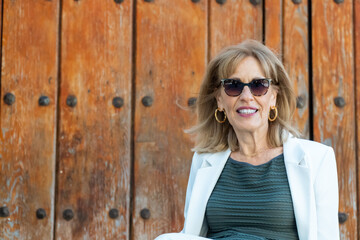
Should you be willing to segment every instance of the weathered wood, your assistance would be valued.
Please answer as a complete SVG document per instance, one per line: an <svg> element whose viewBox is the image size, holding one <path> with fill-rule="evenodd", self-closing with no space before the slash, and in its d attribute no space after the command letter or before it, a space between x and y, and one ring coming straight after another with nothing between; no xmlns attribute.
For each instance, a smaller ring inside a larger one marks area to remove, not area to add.
<svg viewBox="0 0 360 240"><path fill-rule="evenodd" d="M210 53L211 58L215 56L221 49L227 46L240 43L242 41L249 38L261 41L262 39L262 30L263 26L262 24L263 18L262 3L255 6L248 0L227 1L223 4L218 4L215 0L211 0L210 3L210 35L209 39Z"/></svg>
<svg viewBox="0 0 360 240"><path fill-rule="evenodd" d="M57 49L58 41L59 7L59 1L20 1L4 0L3 6L4 10L3 23L2 54L1 85L1 123L0 146L0 207L7 206L9 210L10 216L5 218L0 218L0 239L53 239L54 195L55 176L56 130L56 122L58 55ZM3 99L8 92L15 95L15 102L11 105L5 104ZM39 96L47 96L50 101L48 106L38 106ZM40 220L36 216L36 210L42 207L46 212L46 217Z"/></svg>
<svg viewBox="0 0 360 240"><path fill-rule="evenodd" d="M265 44L271 49L281 56L282 52L283 38L283 0L273 0L271 1L265 1L265 34L264 38L265 40Z"/></svg>
<svg viewBox="0 0 360 240"><path fill-rule="evenodd" d="M136 65L135 128L134 142L135 148L133 214L132 239L137 240L153 239L160 233L180 231L183 225L183 211L185 200L185 193L192 156L190 149L193 145L190 137L182 131L195 123L194 113L186 110L189 98L197 96L200 83L205 70L207 41L206 24L207 1L202 1L195 3L189 0L170 1L166 0L157 0L153 2L138 1L136 12L137 20L136 35ZM150 218L144 220L140 215L142 210L146 219L147 215L145 209L149 210Z"/></svg>
<svg viewBox="0 0 360 240"><path fill-rule="evenodd" d="M293 83L297 97L297 110L294 116L294 124L301 132L304 138L309 138L309 69L309 49L308 26L308 0L302 0L300 4L296 4L292 1L284 1L284 14L283 39L284 43L283 50L283 61L286 69Z"/></svg>
<svg viewBox="0 0 360 240"><path fill-rule="evenodd" d="M353 1L348 0L343 3L339 4L332 0L325 0L321 1L312 1L312 32L313 66L314 114L314 136L315 140L320 141L333 147L336 154L339 178L340 202L340 212L348 213L348 219L345 223L341 225L341 239L358 239L357 230L357 188L356 183L355 134L354 70L353 13ZM334 102L334 97L342 97L346 103L344 107L337 107Z"/></svg>
<svg viewBox="0 0 360 240"><path fill-rule="evenodd" d="M355 79L356 79L355 83L356 105L355 104L356 110L356 116L357 138L357 171L357 175L358 183L360 183L360 175L359 171L360 161L360 85L360 30L360 0L355 0L354 3L355 12L354 18L355 30L354 34L355 34L355 67L356 72ZM357 218L358 236L360 235L360 209L356 209L358 210ZM357 192L358 200L360 199L360 184L358 184Z"/></svg>
<svg viewBox="0 0 360 240"><path fill-rule="evenodd" d="M94 0L78 1L68 0L63 2L62 14L61 51L61 75L59 105L60 112L59 127L59 152L57 176L56 239L129 239L129 225L131 150L131 127L132 29L132 17L133 1L127 0L117 4L118 1L100 1ZM74 218L68 221L63 218L63 211L70 208L74 214ZM77 104L73 107L67 106L67 99L71 94L77 98ZM113 97L121 97L124 105L118 108L113 106ZM119 216L114 219L109 217L110 209L117 209Z"/></svg>

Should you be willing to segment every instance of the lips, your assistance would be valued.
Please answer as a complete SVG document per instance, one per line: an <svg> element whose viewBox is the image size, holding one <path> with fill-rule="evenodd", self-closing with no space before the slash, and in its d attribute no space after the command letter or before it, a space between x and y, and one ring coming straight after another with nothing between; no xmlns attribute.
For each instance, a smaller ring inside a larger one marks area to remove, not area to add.
<svg viewBox="0 0 360 240"><path fill-rule="evenodd" d="M251 107L241 107L236 110L237 113L246 115L247 114L253 114L257 112L258 110L257 108Z"/></svg>

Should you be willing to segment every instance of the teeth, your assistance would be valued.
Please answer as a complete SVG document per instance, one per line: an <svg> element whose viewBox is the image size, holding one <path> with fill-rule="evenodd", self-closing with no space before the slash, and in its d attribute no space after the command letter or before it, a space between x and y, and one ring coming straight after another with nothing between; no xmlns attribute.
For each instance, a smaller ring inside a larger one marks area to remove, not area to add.
<svg viewBox="0 0 360 240"><path fill-rule="evenodd" d="M242 109L237 111L239 112L237 113L246 114L251 114L256 112L256 110L252 109Z"/></svg>

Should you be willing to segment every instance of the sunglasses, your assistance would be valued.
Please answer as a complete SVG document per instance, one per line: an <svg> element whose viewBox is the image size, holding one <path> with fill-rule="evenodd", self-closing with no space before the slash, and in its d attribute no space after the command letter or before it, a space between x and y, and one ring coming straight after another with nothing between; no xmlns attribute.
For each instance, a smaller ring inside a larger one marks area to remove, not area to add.
<svg viewBox="0 0 360 240"><path fill-rule="evenodd" d="M271 80L272 79L266 78L262 78L260 79L254 79L250 82L248 83L244 83L242 82L238 79L223 79L221 80L221 84L224 88L225 93L229 96L234 96L232 97L238 96L241 94L245 86L248 86L252 95L257 96L262 96L266 94L270 86Z"/></svg>

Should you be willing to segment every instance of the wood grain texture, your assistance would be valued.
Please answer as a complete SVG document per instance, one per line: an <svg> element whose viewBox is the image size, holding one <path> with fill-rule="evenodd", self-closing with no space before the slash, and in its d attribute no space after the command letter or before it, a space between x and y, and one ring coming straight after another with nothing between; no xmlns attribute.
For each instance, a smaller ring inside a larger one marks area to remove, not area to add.
<svg viewBox="0 0 360 240"><path fill-rule="evenodd" d="M341 234L341 239L358 239L357 230L357 207L358 209L356 178L357 174L356 170L355 147L355 133L354 70L353 13L353 1L344 1L344 3L337 4L332 0L312 1L312 32L313 66L314 114L314 139L333 147L336 153L339 181L340 211L349 215L347 221L340 226ZM335 106L334 101L334 97L342 96L347 104L342 108Z"/></svg>
<svg viewBox="0 0 360 240"><path fill-rule="evenodd" d="M3 0L3 11L2 65L1 74L1 123L0 146L0 206L8 206L11 215L7 218L0 218L0 239L52 239L53 233L55 169L56 141L56 122L58 55L57 51L58 37L59 1L23 1ZM6 93L11 93L15 95L15 102L11 105L5 104L3 100ZM46 218L39 220L35 217L38 207L46 210ZM38 101L40 96L47 96L51 103L47 106L39 106Z"/></svg>
<svg viewBox="0 0 360 240"><path fill-rule="evenodd" d="M294 124L302 134L304 138L309 138L309 85L309 49L308 26L308 0L304 0L299 4L295 4L291 1L284 1L284 14L283 39L284 43L283 50L283 62L293 84L298 101L300 101L294 116Z"/></svg>
<svg viewBox="0 0 360 240"><path fill-rule="evenodd" d="M129 228L131 149L131 104L132 23L132 15L133 1L127 0L122 2L89 0L82 1L64 0L62 11L61 54L61 78L59 104L60 108L59 131L59 153L57 175L56 239L129 239ZM67 222L63 217L64 209L72 209L75 218ZM75 107L70 107L65 103L69 94L77 97L77 103ZM122 97L124 105L120 108L115 108L112 103L114 97ZM109 209L118 209L119 215L116 219L109 218Z"/></svg>
<svg viewBox="0 0 360 240"><path fill-rule="evenodd" d="M360 0L355 0L354 3L355 12L354 18L355 30L354 35L355 33L355 71L355 79L356 79L355 83L356 105L355 104L356 110L356 116L357 138L357 169L358 189L357 187L358 201L360 198L360 175L359 171L360 167ZM360 234L360 210L358 207L357 221L358 225L358 237Z"/></svg>
<svg viewBox="0 0 360 240"><path fill-rule="evenodd" d="M265 35L264 37L266 46L268 47L281 56L282 55L283 35L283 0L274 0L270 1L265 1ZM285 23L287 24L286 20Z"/></svg>
<svg viewBox="0 0 360 240"><path fill-rule="evenodd" d="M249 0L231 0L227 1L223 4L219 4L214 0L210 0L210 14L209 18L210 32L209 40L210 52L210 58L214 57L221 49L227 46L237 44L246 39L254 39L262 41L263 35L262 31L263 25L262 23L263 19L262 3L255 6L251 4Z"/></svg>
<svg viewBox="0 0 360 240"><path fill-rule="evenodd" d="M195 123L195 116L193 112L185 109L188 105L188 99L197 96L200 83L205 70L207 41L206 24L207 1L203 0L197 3L187 0L170 1L166 0L157 0L151 3L137 0L136 21L136 98L135 105L135 135L134 198L132 239L137 240L153 239L158 235L163 233L180 231L184 222L183 212L185 200L185 194L192 156L191 149L193 145L189 136L183 132ZM149 209L151 215L149 219L141 219L140 212L145 208ZM143 105L142 100L146 96L151 97L153 101L152 105L147 107Z"/></svg>

